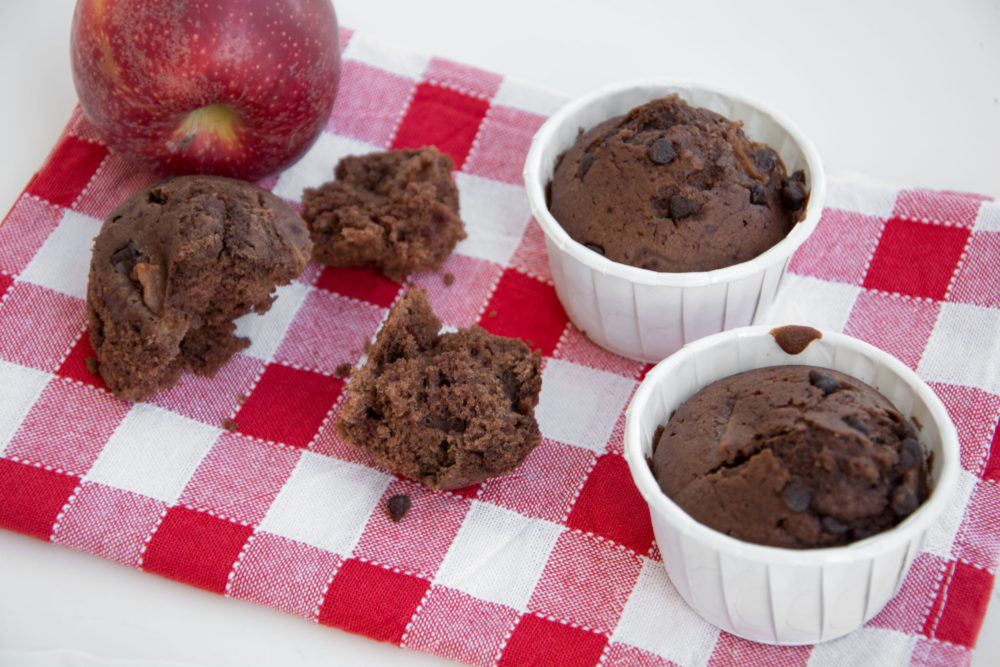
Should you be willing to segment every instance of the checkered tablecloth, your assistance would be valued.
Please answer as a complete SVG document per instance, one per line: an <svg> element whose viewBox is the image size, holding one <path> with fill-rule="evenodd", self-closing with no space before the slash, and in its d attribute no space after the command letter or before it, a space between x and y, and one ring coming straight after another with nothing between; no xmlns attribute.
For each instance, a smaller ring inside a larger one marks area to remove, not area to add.
<svg viewBox="0 0 1000 667"><path fill-rule="evenodd" d="M304 187L330 180L335 161L348 154L433 143L453 157L468 237L440 271L412 275L447 326L481 325L495 334L523 337L544 354L542 395L536 412L544 440L515 473L454 492L434 492L389 474L339 440L332 427L346 389L336 367L357 362L402 288L370 271L310 265L300 280L282 288L270 312L240 319L239 331L253 341L212 379L189 376L142 405L119 402L85 366L90 350L84 301L91 242L107 213L132 191L155 180L107 152L78 111L0 228L0 526L224 595L257 603L378 640L476 665L720 665L967 664L988 603L1000 547L1000 286L1000 206L980 196L922 190L898 190L834 180L819 228L794 258L768 321L838 329L886 349L912 367L942 398L957 426L962 448L961 486L948 512L932 531L897 597L870 624L847 637L817 646L777 648L747 642L714 629L685 606L665 576L646 510L622 457L623 410L648 366L604 352L569 324L552 287L541 230L529 214L520 174L530 137L562 99L460 63L393 50L367 36L345 30L343 77L334 112L319 142L299 163L262 184L297 206ZM411 512L397 524L385 512L387 497L410 494Z"/></svg>

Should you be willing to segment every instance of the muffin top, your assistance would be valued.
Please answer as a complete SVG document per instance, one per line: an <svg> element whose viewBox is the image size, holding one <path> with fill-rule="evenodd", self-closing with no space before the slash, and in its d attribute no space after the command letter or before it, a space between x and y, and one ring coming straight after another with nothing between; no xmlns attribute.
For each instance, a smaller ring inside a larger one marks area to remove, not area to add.
<svg viewBox="0 0 1000 667"><path fill-rule="evenodd" d="M582 133L573 146L559 157L549 189L549 208L553 216L573 239L613 261L661 272L685 272L713 270L752 259L783 239L802 215L809 196L803 171L787 176L785 166L774 149L747 139L740 124L706 109L691 107L676 94L647 103Z"/></svg>
<svg viewBox="0 0 1000 667"><path fill-rule="evenodd" d="M844 545L891 528L913 512L929 495L926 457L912 425L875 388L837 371L801 365L760 368L724 378L700 390L677 409L656 439L651 469L662 490L690 516L704 525L743 541L785 548L812 548Z"/></svg>

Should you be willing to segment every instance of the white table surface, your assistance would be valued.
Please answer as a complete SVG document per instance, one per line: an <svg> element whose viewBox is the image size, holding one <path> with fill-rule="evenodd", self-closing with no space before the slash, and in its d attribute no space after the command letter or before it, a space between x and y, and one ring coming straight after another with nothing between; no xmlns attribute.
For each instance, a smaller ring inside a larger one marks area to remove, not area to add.
<svg viewBox="0 0 1000 667"><path fill-rule="evenodd" d="M719 0L710 3L627 0L561 2L526 0L486 3L463 0L335 0L341 25L364 31L404 49L437 55L488 69L570 97L620 79L659 76L697 80L744 92L784 112L815 142L830 175L859 174L895 185L974 192L1000 198L1000 4L994 0L778 2ZM191 664L195 665L356 664L443 665L444 660L378 643L277 612L215 595L30 538L0 530L0 665ZM68 35L74 1L0 2L0 216L6 212L51 150L76 101L70 73ZM973 663L976 667L1000 663L1000 594L995 591Z"/></svg>

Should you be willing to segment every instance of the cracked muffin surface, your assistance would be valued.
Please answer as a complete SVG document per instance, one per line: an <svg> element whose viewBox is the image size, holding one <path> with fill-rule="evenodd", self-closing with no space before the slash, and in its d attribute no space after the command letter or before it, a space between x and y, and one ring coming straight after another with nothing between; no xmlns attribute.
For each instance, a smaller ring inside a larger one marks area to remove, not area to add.
<svg viewBox="0 0 1000 667"><path fill-rule="evenodd" d="M465 487L514 470L542 439L534 414L541 386L540 355L518 339L495 336L476 326L454 332L440 333L442 323L433 312L423 289L410 289L391 309L364 365L352 375L346 389L347 397L335 424L336 431L349 445L369 451L381 466L438 490Z"/></svg>
<svg viewBox="0 0 1000 667"><path fill-rule="evenodd" d="M675 410L656 441L651 466L663 492L698 522L741 540L778 547L805 548L840 546L889 529L914 511L929 495L927 461L913 426L874 388L841 372L795 364L758 369L723 378L699 391Z"/></svg>
<svg viewBox="0 0 1000 667"><path fill-rule="evenodd" d="M749 140L740 124L709 110L690 106L675 94L632 109L629 113L606 121L584 132L557 161L548 194L550 212L573 239L613 261L661 272L707 271L733 265L756 257L784 238L802 215L809 195L802 170L789 176L777 152L767 145Z"/></svg>
<svg viewBox="0 0 1000 667"><path fill-rule="evenodd" d="M250 345L247 339L235 336L234 319L252 311L260 313L270 309L276 286L288 283L302 273L312 251L307 226L295 210L273 194L248 182L223 177L194 175L171 178L137 191L111 212L94 241L87 291L90 337L102 379L118 398L141 401L175 384L184 370L211 377L236 352Z"/></svg>

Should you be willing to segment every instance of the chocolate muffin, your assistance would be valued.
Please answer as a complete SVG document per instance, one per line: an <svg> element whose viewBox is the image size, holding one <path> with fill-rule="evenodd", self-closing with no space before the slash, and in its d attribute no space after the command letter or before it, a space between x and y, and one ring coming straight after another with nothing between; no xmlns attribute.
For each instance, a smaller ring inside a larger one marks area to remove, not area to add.
<svg viewBox="0 0 1000 667"><path fill-rule="evenodd" d="M698 522L738 539L759 544L789 548L835 547L890 529L914 511L929 496L927 457L911 424L875 389L856 379L836 371L801 365L761 368L731 376L708 385L685 402L673 413L655 444L651 468L663 492Z"/></svg>
<svg viewBox="0 0 1000 667"><path fill-rule="evenodd" d="M304 216L310 227L316 260L334 266L366 266L375 268L399 283L408 273L440 268L458 242L466 237L459 211L458 191L451 174L454 164L451 158L432 147L345 157L335 166L335 180L316 188L307 188L303 195Z"/></svg>
<svg viewBox="0 0 1000 667"><path fill-rule="evenodd" d="M306 225L297 212L276 196L252 184L224 177L195 175L176 177L137 191L109 214L94 242L87 293L90 336L98 361L98 370L112 392L121 399L141 400L174 385L184 370L211 376L237 351L249 345L249 340L235 336L234 319L252 311L268 311L276 285L286 284L302 273L312 250Z"/></svg>
<svg viewBox="0 0 1000 667"><path fill-rule="evenodd" d="M441 322L433 312L422 289L409 290L391 309L365 364L350 378L344 407L334 423L337 434L350 445L370 451L380 466L436 489L453 489L474 484L492 476L504 474L516 468L542 439L533 413L541 390L540 352L533 352L520 340L492 335L478 326L440 335Z"/></svg>
<svg viewBox="0 0 1000 667"><path fill-rule="evenodd" d="M788 176L783 162L773 148L747 139L740 124L709 110L692 107L675 94L632 109L628 114L610 119L585 132L558 160L549 189L549 208L553 216L573 239L616 262L662 272L684 272L712 270L750 260L782 240L802 216L809 195L802 170Z"/></svg>

